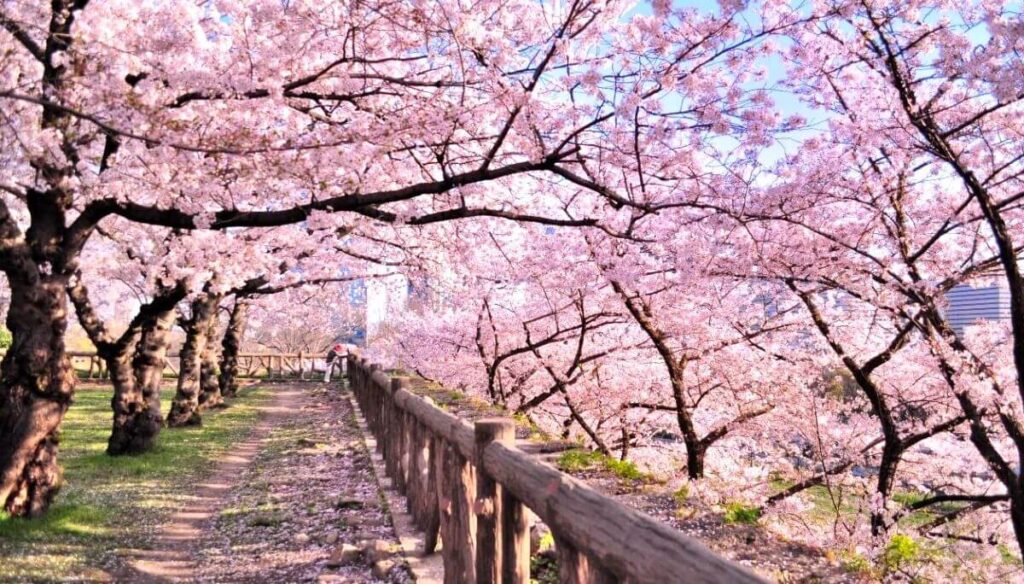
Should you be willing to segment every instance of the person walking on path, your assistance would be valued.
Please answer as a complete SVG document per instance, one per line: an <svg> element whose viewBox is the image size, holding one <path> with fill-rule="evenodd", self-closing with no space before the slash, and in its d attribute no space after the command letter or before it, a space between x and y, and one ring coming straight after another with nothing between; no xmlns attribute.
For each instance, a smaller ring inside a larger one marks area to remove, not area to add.
<svg viewBox="0 0 1024 584"><path fill-rule="evenodd" d="M329 383L334 369L337 363L341 368L341 373L344 373L343 363L348 354L347 346L337 342L329 351L326 357L326 365L324 379L324 383Z"/></svg>

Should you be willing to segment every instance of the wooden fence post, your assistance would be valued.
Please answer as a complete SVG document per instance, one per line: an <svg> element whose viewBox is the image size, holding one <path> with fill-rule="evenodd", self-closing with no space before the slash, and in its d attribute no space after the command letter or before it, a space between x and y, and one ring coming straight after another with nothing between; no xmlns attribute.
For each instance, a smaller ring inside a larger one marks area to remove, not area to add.
<svg viewBox="0 0 1024 584"><path fill-rule="evenodd" d="M437 472L439 480L438 499L441 515L441 528L440 536L443 541L442 554L444 566L444 584L472 584L476 582L475 568L476 526L476 517L473 511L476 473L472 465L460 454L455 446L441 437L438 441L440 446Z"/></svg>
<svg viewBox="0 0 1024 584"><path fill-rule="evenodd" d="M419 451L420 461L419 465L420 473L419 477L421 492L420 502L422 519L420 527L424 532L425 541L424 545L425 553L429 554L435 552L439 530L439 514L438 499L436 495L440 489L438 481L436 459L438 454L436 441L434 440L432 431L424 425L420 425L420 433ZM433 406L433 401L428 396L425 401Z"/></svg>
<svg viewBox="0 0 1024 584"><path fill-rule="evenodd" d="M425 533L427 554L441 539L445 584L526 584L529 580L529 508L553 530L561 584L598 584L688 582L709 584L720 582L762 583L761 578L714 554L696 542L644 514L636 512L515 447L515 425L509 418L482 419L472 426L408 390L405 379L389 377L363 358L352 358L349 383L383 452L389 474L407 497L414 521Z"/></svg>
<svg viewBox="0 0 1024 584"><path fill-rule="evenodd" d="M507 500L500 485L483 471L482 457L484 449L493 442L498 442L513 445L515 438L515 422L506 418L487 418L477 421L474 426L475 446L474 463L477 471L475 511L477 523L476 571L478 584L500 584L503 580L505 562L509 561L518 565L521 560L513 557L504 558L506 551L516 553L522 549L511 542L506 547L505 536L509 534L503 521L506 517L504 506ZM518 569L511 569L511 573L517 573Z"/></svg>
<svg viewBox="0 0 1024 584"><path fill-rule="evenodd" d="M412 421L409 416L394 403L393 398L388 405L395 424L390 430L393 449L393 456L394 464L392 478L397 491L404 496L408 495L407 482L409 459L409 447L408 449L410 427ZM406 380L402 378L393 378L391 386L392 390L392 395L406 386Z"/></svg>
<svg viewBox="0 0 1024 584"><path fill-rule="evenodd" d="M529 584L530 580L531 557L530 538L530 518L527 508L506 489L502 488L501 492L503 559L502 571L504 584ZM514 441L514 429L510 443Z"/></svg>

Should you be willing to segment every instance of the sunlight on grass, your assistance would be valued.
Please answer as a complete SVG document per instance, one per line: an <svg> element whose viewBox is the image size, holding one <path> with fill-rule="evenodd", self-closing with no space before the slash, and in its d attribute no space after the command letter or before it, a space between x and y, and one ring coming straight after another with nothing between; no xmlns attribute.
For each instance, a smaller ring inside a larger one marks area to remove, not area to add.
<svg viewBox="0 0 1024 584"><path fill-rule="evenodd" d="M54 504L45 516L33 519L19 519L0 515L0 580L63 581L70 579L93 579L96 565L111 565L115 549L128 547L148 548L156 530L170 511L189 499L192 485L212 470L214 461L241 441L258 419L260 405L272 398L272 389L264 387L249 389L227 409L204 413L204 425L197 428L163 430L153 451L138 456L110 457L105 454L110 427L110 388L86 385L80 388L62 426L60 460L64 468L64 484ZM165 388L164 411L168 408L172 392Z"/></svg>
<svg viewBox="0 0 1024 584"><path fill-rule="evenodd" d="M617 459L603 454L599 452L582 449L571 449L562 453L556 461L556 466L566 472L576 472L598 468L605 470L625 481L638 482L650 482L655 479L651 475L640 470L634 463Z"/></svg>
<svg viewBox="0 0 1024 584"><path fill-rule="evenodd" d="M62 504L55 507L43 517L24 520L15 519L0 513L0 539L12 541L22 541L45 540L56 534L77 537L101 536L109 534L112 520L110 510L87 504Z"/></svg>

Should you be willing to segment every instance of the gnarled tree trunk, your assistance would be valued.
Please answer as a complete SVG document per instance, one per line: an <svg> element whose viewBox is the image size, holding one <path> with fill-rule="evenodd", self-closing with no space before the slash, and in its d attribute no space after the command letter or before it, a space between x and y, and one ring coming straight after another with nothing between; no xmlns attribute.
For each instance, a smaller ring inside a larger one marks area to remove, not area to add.
<svg viewBox="0 0 1024 584"><path fill-rule="evenodd" d="M148 412L159 428L164 424L161 412L160 392L164 368L166 364L166 355L170 341L170 333L176 321L176 315L173 308L154 315L144 328L132 363L136 381L148 406Z"/></svg>
<svg viewBox="0 0 1024 584"><path fill-rule="evenodd" d="M215 319L221 295L211 292L208 287L192 304L192 314L186 325L186 339L180 353L180 366L177 390L167 420L168 426L175 427L201 424L201 416L199 412L199 398L201 391L201 367L202 355L208 341L211 319Z"/></svg>
<svg viewBox="0 0 1024 584"><path fill-rule="evenodd" d="M75 382L73 370L65 352L66 308L65 277L58 275L40 276L33 265L26 263L6 270L11 290L11 303L7 317L7 327L12 333L13 342L0 365L0 504L5 512L14 516L39 516L45 511L61 485L61 470L57 462L60 423L71 402Z"/></svg>
<svg viewBox="0 0 1024 584"><path fill-rule="evenodd" d="M249 304L247 299L237 297L233 307L227 329L223 338L219 380L221 394L230 397L237 395L238 358L247 323L247 316Z"/></svg>
<svg viewBox="0 0 1024 584"><path fill-rule="evenodd" d="M108 443L107 453L114 456L140 453L151 449L161 428L160 423L154 423L149 411L149 404L145 401L140 387L136 381L130 359L135 343L110 356L105 356L114 390L114 395L111 402L114 416L112 430Z"/></svg>
<svg viewBox="0 0 1024 584"><path fill-rule="evenodd" d="M107 365L114 391L111 403L113 412L113 423L107 451L111 455L136 454L151 449L162 426L158 401L154 410L151 401L146 398L141 377L148 374L142 361L135 363L139 348L139 342L185 295L184 285L158 291L152 302L143 305L121 336L115 339L109 332L90 302L88 291L80 277L76 277L69 283L68 292L82 326L97 349L98 354Z"/></svg>
<svg viewBox="0 0 1024 584"><path fill-rule="evenodd" d="M108 361L115 390L114 424L107 451L110 455L137 454L151 450L164 424L161 410L160 389L170 333L176 318L172 302L176 302L184 296L184 288L164 294L143 310L149 309L142 322L138 341L118 359L117 368L124 368L126 381L120 382L114 364ZM117 405L119 387L125 396L123 406L120 411Z"/></svg>
<svg viewBox="0 0 1024 584"><path fill-rule="evenodd" d="M215 313L209 324L206 344L201 355L200 374L200 382L201 392L199 398L200 409L216 407L224 404L218 379L220 373L218 359L218 320Z"/></svg>
<svg viewBox="0 0 1024 584"><path fill-rule="evenodd" d="M67 325L66 286L77 256L95 225L80 216L68 227L65 213L72 207L74 195L66 186L76 170L80 134L71 113L48 104L41 107L40 128L53 129L60 138L62 156L46 153L30 160L38 188L27 187L21 193L32 224L23 232L0 197L0 268L7 276L12 295L6 323L12 335L12 344L0 365L0 506L12 516L36 516L44 513L60 486L61 474L57 459L59 425L72 400L75 382L73 370L67 356L64 337ZM74 38L72 28L77 12L86 4L52 0L44 46L35 45L42 68L39 91L59 100L67 67L55 55L68 51ZM19 25L5 18L5 29L18 32Z"/></svg>

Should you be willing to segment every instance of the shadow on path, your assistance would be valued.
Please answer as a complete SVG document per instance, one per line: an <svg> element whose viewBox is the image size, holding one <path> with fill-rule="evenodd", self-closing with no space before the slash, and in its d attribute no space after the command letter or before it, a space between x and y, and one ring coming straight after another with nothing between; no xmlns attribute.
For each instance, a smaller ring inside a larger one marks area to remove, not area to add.
<svg viewBox="0 0 1024 584"><path fill-rule="evenodd" d="M305 389L288 384L275 387L272 403L259 408L264 414L244 441L236 445L232 452L218 460L213 473L203 482L197 485L193 499L186 508L176 511L161 529L153 544L153 550L125 550L124 565L118 574L117 581L147 584L190 581L196 577L199 568L194 560L196 553L194 546L201 538L203 530L223 506L232 489L241 478L274 428L299 413L306 399Z"/></svg>

